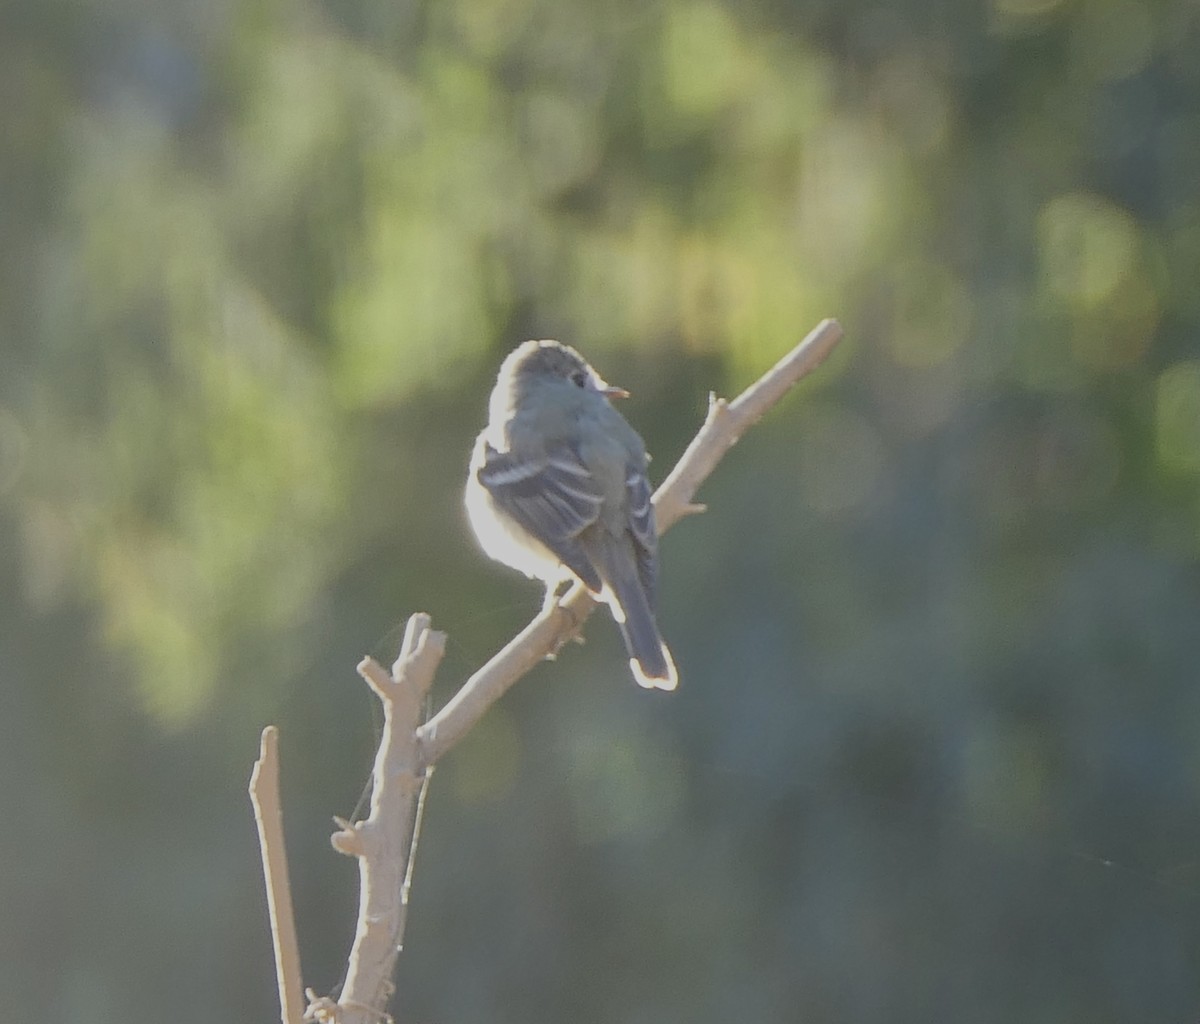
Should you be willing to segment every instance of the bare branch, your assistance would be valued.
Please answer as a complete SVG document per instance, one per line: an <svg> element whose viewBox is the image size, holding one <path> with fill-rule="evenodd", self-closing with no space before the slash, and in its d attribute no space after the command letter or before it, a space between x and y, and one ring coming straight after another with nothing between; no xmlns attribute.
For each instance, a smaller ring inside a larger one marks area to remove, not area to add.
<svg viewBox="0 0 1200 1024"><path fill-rule="evenodd" d="M658 529L662 533L681 518L704 507L692 505L692 499L700 485L713 471L726 452L772 407L801 379L820 365L843 336L837 320L825 319L798 345L731 403L710 394L708 415L703 426L654 496Z"/></svg>
<svg viewBox="0 0 1200 1024"><path fill-rule="evenodd" d="M274 950L282 1024L302 1024L304 1006L299 952L291 896L283 828L280 796L277 727L269 726L262 731L259 757L254 764L249 784L249 791L258 830Z"/></svg>
<svg viewBox="0 0 1200 1024"><path fill-rule="evenodd" d="M339 1024L375 1024L387 1016L382 1012L391 990L391 977L405 926L417 813L428 770L419 758L416 737L422 706L444 652L445 635L432 630L429 616L421 612L409 618L401 651L389 674L371 658L364 658L357 670L380 699L384 717L382 736L374 765L370 811L366 818L354 824L339 822L341 829L331 839L336 850L357 857L360 875L360 903L346 980L334 1014ZM330 1013L327 999L309 1009L316 1019Z"/></svg>
<svg viewBox="0 0 1200 1024"><path fill-rule="evenodd" d="M561 601L546 608L472 677L433 719L421 726L420 710L444 651L445 635L432 630L429 616L422 613L410 617L399 657L389 673L370 658L364 658L357 670L380 700L384 715L383 731L374 766L369 817L354 824L337 818L339 829L330 839L336 850L358 860L360 875L359 911L346 980L338 1001L307 991L309 1004L303 1019L336 1024L385 1024L392 1020L384 1010L392 989L392 974L403 936L421 808L432 765L460 740L498 698L523 675L574 636L596 605L584 586L577 583ZM730 404L711 396L708 416L698 434L654 497L660 534L685 516L705 510L692 497L729 448L798 380L816 368L841 338L841 327L827 319L771 370ZM276 945L283 1024L299 1024L300 973L287 882L278 806L278 769L274 757L275 731L271 726L263 733L263 755L255 767L250 789L258 820ZM272 791L274 803L259 803L263 786Z"/></svg>
<svg viewBox="0 0 1200 1024"><path fill-rule="evenodd" d="M654 497L659 533L663 533L682 517L704 509L692 504L692 497L729 448L799 380L817 367L842 337L841 326L833 319L824 320L798 345L732 403L712 397L706 422ZM545 609L484 666L472 676L438 714L417 731L422 764L431 765L452 748L498 698L537 663L562 646L596 607L583 585L576 585L559 604Z"/></svg>

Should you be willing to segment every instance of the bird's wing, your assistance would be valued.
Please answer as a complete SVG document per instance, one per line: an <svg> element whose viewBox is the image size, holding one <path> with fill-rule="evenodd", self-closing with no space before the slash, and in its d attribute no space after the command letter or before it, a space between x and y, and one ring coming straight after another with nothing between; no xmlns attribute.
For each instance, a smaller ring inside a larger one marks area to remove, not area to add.
<svg viewBox="0 0 1200 1024"><path fill-rule="evenodd" d="M603 496L591 474L571 448L563 446L532 459L500 451L485 443L484 461L476 477L500 508L545 546L593 592L599 593L603 583L578 541L578 535L598 518L603 502Z"/></svg>
<svg viewBox="0 0 1200 1024"><path fill-rule="evenodd" d="M657 530L649 480L643 466L629 465L626 471L626 493L629 528L634 541L634 546L640 580L651 609L656 607L657 575Z"/></svg>

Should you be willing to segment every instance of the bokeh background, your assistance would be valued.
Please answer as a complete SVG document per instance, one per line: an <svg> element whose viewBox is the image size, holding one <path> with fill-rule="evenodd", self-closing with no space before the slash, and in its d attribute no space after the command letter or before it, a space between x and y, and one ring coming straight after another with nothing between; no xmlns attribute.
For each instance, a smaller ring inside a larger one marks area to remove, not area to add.
<svg viewBox="0 0 1200 1024"><path fill-rule="evenodd" d="M409 612L426 609L451 639L435 694L441 702L539 607L539 589L478 555L459 507L466 457L499 359L528 336L568 339L635 395L625 407L666 473L701 421L709 389L732 395L828 314L848 332L833 358L734 450L701 493L712 509L664 538L661 619L684 678L673 697L638 691L608 621L509 693L433 778L394 1010L399 1022L1169 1022L1193 1021L1200 1010L1200 10L1192 0L759 0L244 0L5 0L0 38L0 1003L12 1019L84 1024L277 1020L259 863L245 785L263 724L281 726L286 813L307 984L324 993L340 982L354 914L356 868L329 848L330 815L352 813L369 768L378 715L352 667L363 652L391 657Z"/></svg>

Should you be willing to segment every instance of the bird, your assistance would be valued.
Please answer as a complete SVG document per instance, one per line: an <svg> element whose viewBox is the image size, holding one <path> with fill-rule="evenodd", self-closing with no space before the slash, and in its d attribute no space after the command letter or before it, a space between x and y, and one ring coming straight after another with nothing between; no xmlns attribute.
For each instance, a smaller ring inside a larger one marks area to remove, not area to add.
<svg viewBox="0 0 1200 1024"><path fill-rule="evenodd" d="M658 578L657 532L647 468L649 459L642 439L610 402L629 393L607 383L574 348L554 340L532 340L519 345L503 361L489 399L487 424L476 440L470 457L465 502L471 527L487 556L546 584L547 603L553 601L563 583L579 580L597 599L608 606L624 640L633 677L642 687L673 691L679 682L676 665L655 621Z"/></svg>

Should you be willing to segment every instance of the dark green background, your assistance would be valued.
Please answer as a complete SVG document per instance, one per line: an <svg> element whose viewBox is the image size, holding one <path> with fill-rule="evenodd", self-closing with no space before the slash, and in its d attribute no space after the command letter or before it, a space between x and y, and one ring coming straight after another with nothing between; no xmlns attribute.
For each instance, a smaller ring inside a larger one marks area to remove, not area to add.
<svg viewBox="0 0 1200 1024"><path fill-rule="evenodd" d="M674 697L634 688L610 622L595 618L587 642L527 677L441 766L432 785L395 1010L400 1024L492 1022L979 1022L1180 1024L1200 1011L1200 345L1200 6L1184 0L768 1L402 0L6 0L0 15L0 1006L15 1020L140 1024L275 1020L274 980L246 781L262 725L277 722L306 983L325 993L340 981L355 907L356 869L329 849L330 815L354 808L374 749L376 709L352 668L362 652L391 657L408 613L426 609L451 640L435 691L440 703L538 608L539 589L478 555L460 507L466 456L501 356L528 336L567 339L635 397L624 407L666 472L701 422L709 389L732 395L829 314L848 331L835 356L733 451L700 495L711 509L663 541L661 621L684 680Z"/></svg>

